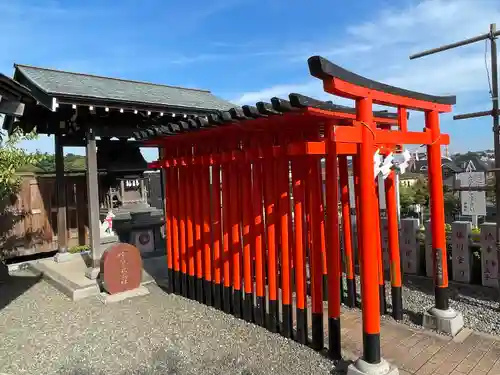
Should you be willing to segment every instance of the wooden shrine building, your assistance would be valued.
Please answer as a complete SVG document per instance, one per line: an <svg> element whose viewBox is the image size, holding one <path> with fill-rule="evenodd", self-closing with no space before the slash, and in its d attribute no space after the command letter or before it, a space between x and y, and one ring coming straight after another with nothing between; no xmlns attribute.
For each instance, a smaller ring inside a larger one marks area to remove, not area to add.
<svg viewBox="0 0 500 375"><path fill-rule="evenodd" d="M209 91L97 76L16 64L13 80L5 76L0 76L0 113L5 113L4 129L12 133L17 127L28 133L35 128L38 134L54 135L55 140L57 205L57 227L59 251L54 260L62 261L67 253L67 224L63 148L67 146L84 146L86 149L89 231L92 265L87 272L87 278L97 278L101 254L100 245L100 215L98 165L98 149L106 147L116 151L121 146L128 150L133 146L143 145L132 139L134 134L138 132L154 135L157 130L175 119L189 119L195 116L206 116L221 110L228 110L235 106L230 103L217 97ZM120 155L126 165L129 161L127 151Z"/></svg>

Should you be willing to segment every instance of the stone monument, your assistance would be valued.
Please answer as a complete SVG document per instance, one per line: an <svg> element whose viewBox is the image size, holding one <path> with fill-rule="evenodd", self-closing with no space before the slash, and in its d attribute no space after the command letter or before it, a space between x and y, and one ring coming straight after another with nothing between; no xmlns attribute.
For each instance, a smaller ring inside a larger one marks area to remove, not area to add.
<svg viewBox="0 0 500 375"><path fill-rule="evenodd" d="M481 259L482 281L482 285L490 287L498 288L498 281L497 277L498 273L498 261L496 249L496 238L495 231L496 227L495 223L484 223L480 226L481 230Z"/></svg>
<svg viewBox="0 0 500 375"><path fill-rule="evenodd" d="M401 255L403 267L403 272L407 274L418 274L420 267L420 245L416 234L419 227L419 223L418 219L412 218L406 218L401 220Z"/></svg>
<svg viewBox="0 0 500 375"><path fill-rule="evenodd" d="M434 260L432 244L432 236L431 221L429 220L425 222L425 262L426 276L433 278L434 276Z"/></svg>
<svg viewBox="0 0 500 375"><path fill-rule="evenodd" d="M104 303L115 301L134 296L143 295L150 293L145 287L141 287L142 273L142 259L139 250L135 247L129 244L123 243L116 243L105 250L101 259L100 268L100 274L103 288L105 292L101 294Z"/></svg>
<svg viewBox="0 0 500 375"><path fill-rule="evenodd" d="M389 250L388 227L388 219L386 218L381 218L380 220L381 234L381 241L382 253L383 267L384 271L389 271L390 269L390 257Z"/></svg>
<svg viewBox="0 0 500 375"><path fill-rule="evenodd" d="M471 222L465 221L457 221L452 223L452 236L451 240L452 246L452 280L465 283L470 283L471 277L471 254L469 246L469 237L472 229Z"/></svg>

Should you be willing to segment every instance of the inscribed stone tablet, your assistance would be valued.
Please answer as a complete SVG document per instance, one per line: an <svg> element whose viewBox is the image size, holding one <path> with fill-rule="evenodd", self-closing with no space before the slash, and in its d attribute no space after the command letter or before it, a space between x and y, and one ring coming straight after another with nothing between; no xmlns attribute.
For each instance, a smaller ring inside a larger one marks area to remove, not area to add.
<svg viewBox="0 0 500 375"><path fill-rule="evenodd" d="M135 247L129 244L123 243L119 243L111 246L103 254L100 265L104 289L110 294L114 294L138 288L140 286L142 273L142 259L139 250Z"/></svg>

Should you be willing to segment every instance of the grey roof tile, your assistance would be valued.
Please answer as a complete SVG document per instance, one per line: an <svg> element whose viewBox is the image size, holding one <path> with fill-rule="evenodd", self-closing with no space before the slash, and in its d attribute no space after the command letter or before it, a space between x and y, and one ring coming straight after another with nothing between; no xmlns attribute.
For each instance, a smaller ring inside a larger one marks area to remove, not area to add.
<svg viewBox="0 0 500 375"><path fill-rule="evenodd" d="M228 110L236 105L217 97L208 91L134 81L76 73L55 70L16 64L16 70L22 74L30 81L50 96L70 96L115 101L145 104L157 106L166 106L188 108L203 110Z"/></svg>

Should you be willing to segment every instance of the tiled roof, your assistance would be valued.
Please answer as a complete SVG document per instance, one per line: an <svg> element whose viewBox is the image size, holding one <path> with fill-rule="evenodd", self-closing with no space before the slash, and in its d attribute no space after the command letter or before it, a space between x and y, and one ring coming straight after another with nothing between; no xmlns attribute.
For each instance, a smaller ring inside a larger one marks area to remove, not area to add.
<svg viewBox="0 0 500 375"><path fill-rule="evenodd" d="M461 168L452 161L448 159L443 157L441 161L442 166L446 166L456 173L460 173L464 170ZM420 173L427 173L427 160L417 160L419 161L415 161L415 165L412 169L413 172Z"/></svg>
<svg viewBox="0 0 500 375"><path fill-rule="evenodd" d="M132 103L180 108L190 108L202 110L227 110L236 106L213 95L210 91L177 87L164 85L83 74L16 64L16 75L21 74L29 81L47 94L54 97L68 97L94 99L116 102Z"/></svg>

